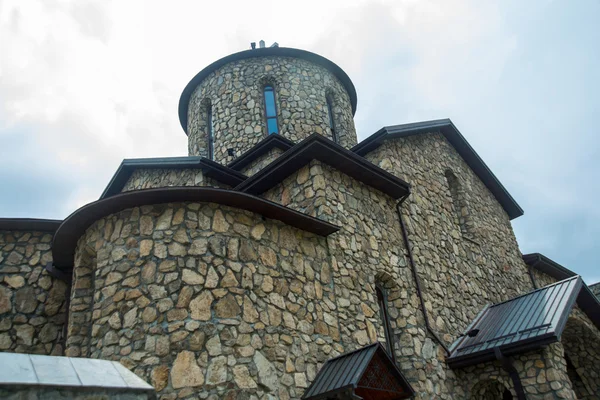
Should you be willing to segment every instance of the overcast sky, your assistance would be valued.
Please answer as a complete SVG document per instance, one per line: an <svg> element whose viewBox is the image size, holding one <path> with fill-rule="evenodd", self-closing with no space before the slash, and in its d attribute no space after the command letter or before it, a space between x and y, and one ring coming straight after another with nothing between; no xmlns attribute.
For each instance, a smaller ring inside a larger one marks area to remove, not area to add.
<svg viewBox="0 0 600 400"><path fill-rule="evenodd" d="M360 141L383 126L449 117L522 207L526 214L512 222L523 253L540 252L582 275L588 284L599 281L600 193L600 140L595 117L600 116L600 4L599 0L523 1L442 0L438 1L401 0L203 1L58 1L0 0L0 217L63 218L82 205L98 198L123 158L187 155L186 137L178 123L177 103L184 86L199 70L220 57L249 48L250 41L278 42L281 46L301 48L321 54L341 66L352 79L358 91L357 129Z"/></svg>

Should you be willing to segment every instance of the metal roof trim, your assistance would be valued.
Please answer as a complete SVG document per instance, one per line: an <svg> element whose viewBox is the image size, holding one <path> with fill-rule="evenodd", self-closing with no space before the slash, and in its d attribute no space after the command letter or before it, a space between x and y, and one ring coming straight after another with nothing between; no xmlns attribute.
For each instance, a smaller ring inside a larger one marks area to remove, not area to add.
<svg viewBox="0 0 600 400"><path fill-rule="evenodd" d="M267 200L245 193L232 190L204 187L186 186L188 187L170 187L129 191L90 203L78 209L65 219L55 233L52 247L53 263L58 269L70 269L73 265L73 258L78 239L92 223L103 217L126 209L144 205L191 201L196 202L210 202L246 210L280 221L296 228L322 236L326 236L340 230L338 226Z"/></svg>
<svg viewBox="0 0 600 400"><path fill-rule="evenodd" d="M392 138L400 138L425 133L441 132L449 142L456 150L467 164L496 198L508 215L511 220L523 215L523 210L485 163L479 156L466 140L450 119L435 120L384 127L352 148L351 151L363 156L379 147L386 140Z"/></svg>
<svg viewBox="0 0 600 400"><path fill-rule="evenodd" d="M494 349L499 348L503 354L510 355L532 349L559 340L569 315L580 293L583 283L579 276L575 276L496 304L486 307L470 325L465 332L475 329L481 330L475 336L466 338L465 333L459 337L452 346L452 351L447 360L448 364L453 368L475 364L495 358Z"/></svg>
<svg viewBox="0 0 600 400"><path fill-rule="evenodd" d="M184 157L141 158L137 159L124 159L101 195L99 200L119 194L135 170L140 169L189 169L197 168L203 170L207 176L233 187L244 181L247 177L243 174L237 171L217 163L204 157L196 156L188 156Z"/></svg>
<svg viewBox="0 0 600 400"><path fill-rule="evenodd" d="M295 145L295 143L278 134L274 134L268 136L228 164L228 168L239 171L259 157L265 154L270 150L277 147L285 152L286 151Z"/></svg>
<svg viewBox="0 0 600 400"><path fill-rule="evenodd" d="M306 165L312 160L318 160L344 173L365 184L375 188L392 197L399 198L410 192L410 184L335 143L319 134L315 133L291 148L263 169L240 184L234 189L254 194L263 193L278 184L291 174Z"/></svg>
<svg viewBox="0 0 600 400"><path fill-rule="evenodd" d="M24 218L0 218L0 230L5 231L28 231L49 232L54 233L63 221L62 220L46 219Z"/></svg>

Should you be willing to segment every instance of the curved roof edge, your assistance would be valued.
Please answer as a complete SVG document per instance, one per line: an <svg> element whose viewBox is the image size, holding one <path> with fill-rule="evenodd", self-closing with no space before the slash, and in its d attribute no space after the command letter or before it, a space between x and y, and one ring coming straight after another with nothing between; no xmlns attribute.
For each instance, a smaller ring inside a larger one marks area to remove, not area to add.
<svg viewBox="0 0 600 400"><path fill-rule="evenodd" d="M56 231L63 221L61 220L40 219L28 218L0 218L0 230L7 231L31 231L50 232L52 233Z"/></svg>
<svg viewBox="0 0 600 400"><path fill-rule="evenodd" d="M324 57L308 51L293 48L277 47L270 47L266 48L251 49L235 53L222 58L210 64L193 77L184 89L180 97L178 108L180 124L187 136L188 105L191 95L197 86L214 71L223 66L232 62L250 58L273 56L300 58L321 66L333 73L342 83L349 95L352 108L353 116L355 114L357 106L357 96L355 87L348 75L336 64Z"/></svg>
<svg viewBox="0 0 600 400"><path fill-rule="evenodd" d="M64 220L54 235L52 251L54 265L60 269L70 269L73 265L73 259L77 242L81 236L93 222L108 215L130 208L145 205L189 201L217 203L257 213L268 218L275 219L294 227L322 236L326 236L339 230L338 226L258 197L237 191L205 187L166 187L168 188L148 189L126 192L90 203L77 210Z"/></svg>

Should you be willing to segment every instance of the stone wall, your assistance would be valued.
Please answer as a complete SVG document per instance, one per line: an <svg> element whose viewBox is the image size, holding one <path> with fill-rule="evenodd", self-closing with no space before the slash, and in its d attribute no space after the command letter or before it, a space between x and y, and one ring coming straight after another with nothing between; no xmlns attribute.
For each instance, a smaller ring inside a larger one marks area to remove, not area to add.
<svg viewBox="0 0 600 400"><path fill-rule="evenodd" d="M67 284L50 276L43 266L52 261L51 248L52 234L42 232L0 231L0 351L8 352L61 355L63 350L62 332L65 319L65 301L67 297Z"/></svg>
<svg viewBox="0 0 600 400"><path fill-rule="evenodd" d="M249 177L255 174L264 168L269 164L278 158L284 151L278 148L273 148L265 154L250 163L241 170L242 173Z"/></svg>
<svg viewBox="0 0 600 400"><path fill-rule="evenodd" d="M189 155L208 156L207 143L207 109L211 106L214 131L214 160L222 164L226 164L249 149L254 145L267 136L264 107L263 90L266 83L275 87L279 134L297 143L315 132L331 138L326 99L328 95L333 99L334 119L339 141L342 146L349 148L356 144L357 140L349 96L344 87L334 75L325 68L301 59L286 57L256 57L226 64L209 75L196 89L192 95L188 107L188 141ZM230 157L226 149L233 148L235 155Z"/></svg>
<svg viewBox="0 0 600 400"><path fill-rule="evenodd" d="M124 186L121 192L144 189L177 186L206 186L222 188L230 188L229 186L205 176L201 169L137 169L132 174Z"/></svg>
<svg viewBox="0 0 600 400"><path fill-rule="evenodd" d="M564 352L568 360L568 370L569 376L578 399L596 399L600 398L600 333L596 327L588 317L576 306L572 312L568 320L561 338L561 342L564 348Z"/></svg>
<svg viewBox="0 0 600 400"><path fill-rule="evenodd" d="M118 360L141 377L152 383L164 399L195 397L200 386L204 397L232 399L253 395L284 399L298 398L316 374L318 365L343 351L335 310L337 306L325 239L251 213L213 204L179 203L129 209L102 219L93 224L79 241L75 257L75 278L66 355ZM91 330L80 329L91 325Z"/></svg>
<svg viewBox="0 0 600 400"><path fill-rule="evenodd" d="M413 244L415 260L424 277L424 288L435 326L449 344L453 341L487 303L497 303L532 290L533 286L522 258L508 216L494 197L444 137L440 133L418 135L400 139L389 140L365 157L386 170L410 182L412 186L412 192L403 207L410 239ZM456 176L462 187L464 199L469 211L472 237L465 237L460 228L446 176L448 169Z"/></svg>
<svg viewBox="0 0 600 400"><path fill-rule="evenodd" d="M554 343L539 350L512 357L512 363L519 376L528 400L576 399L567 372L567 367L564 357L564 351L561 343ZM501 399L501 396L497 397L492 396L490 388L500 387L509 390L515 399L516 392L511 378L499 361L492 361L468 367L455 371L459 382L455 389L455 398L464 398L476 400Z"/></svg>
<svg viewBox="0 0 600 400"><path fill-rule="evenodd" d="M346 351L361 347L376 340L386 342L374 285L378 284L387 290L395 356L403 372L417 393L417 398L452 398L451 391L443 384L447 374L443 366L444 354L433 338L426 334L423 315L420 309L413 276L409 267L394 199L318 161L312 161L309 165L300 169L274 188L263 194L265 198L328 221L342 227L339 232L328 237L327 241L330 253L341 333Z"/></svg>
<svg viewBox="0 0 600 400"><path fill-rule="evenodd" d="M559 281L555 278L551 276L536 269L537 268L528 267L530 270L536 285L539 288L558 282Z"/></svg>

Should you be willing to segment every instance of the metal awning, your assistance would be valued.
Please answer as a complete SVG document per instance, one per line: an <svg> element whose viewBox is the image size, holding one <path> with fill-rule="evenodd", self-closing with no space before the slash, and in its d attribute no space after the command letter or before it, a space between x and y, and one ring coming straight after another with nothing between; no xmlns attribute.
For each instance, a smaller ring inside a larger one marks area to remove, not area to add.
<svg viewBox="0 0 600 400"><path fill-rule="evenodd" d="M558 341L564 328L569 314L583 285L582 279L577 275L504 302L485 307L461 336L454 343L450 348L451 354L447 360L450 367L455 368L468 366L495 359L495 349L500 349L501 353L507 356L520 353L537 348L550 343Z"/></svg>
<svg viewBox="0 0 600 400"><path fill-rule="evenodd" d="M414 391L401 372L379 342L339 356L329 360L324 364L312 383L301 398L305 400L328 399L359 399L370 400L374 399L391 400L407 399L414 395Z"/></svg>

